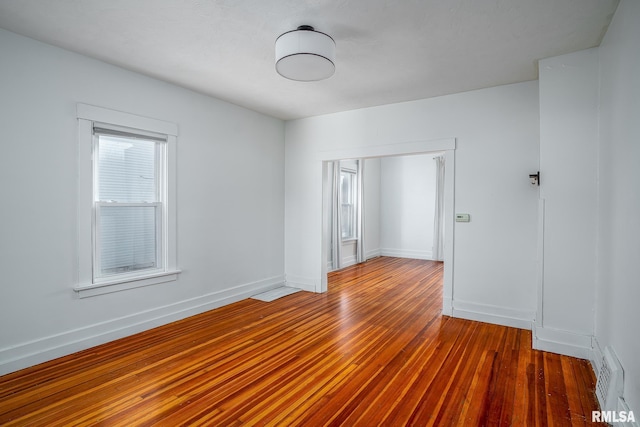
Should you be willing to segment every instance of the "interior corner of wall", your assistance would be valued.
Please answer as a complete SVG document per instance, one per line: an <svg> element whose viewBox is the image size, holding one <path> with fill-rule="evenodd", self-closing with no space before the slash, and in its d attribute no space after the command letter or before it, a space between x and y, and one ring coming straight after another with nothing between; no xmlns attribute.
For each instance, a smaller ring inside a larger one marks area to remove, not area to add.
<svg viewBox="0 0 640 427"><path fill-rule="evenodd" d="M602 366L603 354L602 349L596 336L592 336L592 349L591 353L590 362L594 371L596 375L600 372L601 364Z"/></svg>
<svg viewBox="0 0 640 427"><path fill-rule="evenodd" d="M592 336L582 335L578 333L540 326L533 323L532 338L533 336L533 349L551 352L564 355L581 358L591 361L593 360L593 355Z"/></svg>
<svg viewBox="0 0 640 427"><path fill-rule="evenodd" d="M453 314L453 300L449 297L444 297L443 300L443 305L442 314L448 316L452 316Z"/></svg>

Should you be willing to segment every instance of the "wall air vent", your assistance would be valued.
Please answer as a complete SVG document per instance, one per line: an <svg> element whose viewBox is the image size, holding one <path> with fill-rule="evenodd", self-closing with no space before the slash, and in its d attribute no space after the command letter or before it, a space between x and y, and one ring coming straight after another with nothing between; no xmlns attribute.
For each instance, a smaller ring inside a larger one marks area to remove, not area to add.
<svg viewBox="0 0 640 427"><path fill-rule="evenodd" d="M604 354L600 370L598 374L596 386L596 394L602 411L613 411L617 410L618 402L618 398L622 397L624 388L623 377L623 370L619 360L610 346L607 346L604 350Z"/></svg>

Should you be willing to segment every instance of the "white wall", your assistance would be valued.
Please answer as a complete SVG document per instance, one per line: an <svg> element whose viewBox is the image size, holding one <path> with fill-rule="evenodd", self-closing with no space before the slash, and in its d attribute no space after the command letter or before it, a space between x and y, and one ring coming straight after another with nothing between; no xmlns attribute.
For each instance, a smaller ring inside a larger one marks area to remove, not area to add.
<svg viewBox="0 0 640 427"><path fill-rule="evenodd" d="M381 187L380 216L381 251L383 255L409 258L426 259L432 259L436 179L433 155L422 155L386 157L381 159Z"/></svg>
<svg viewBox="0 0 640 427"><path fill-rule="evenodd" d="M640 39L640 1L624 0L620 3L600 48L600 121L599 222L599 239L597 243L597 255L599 262L595 334L600 347L612 345L623 365L625 377L625 399L638 418L640 414L640 334L637 329L640 324L640 311L638 307L640 300L640 216L640 177L640 70L640 51L637 44Z"/></svg>
<svg viewBox="0 0 640 427"><path fill-rule="evenodd" d="M640 221L635 213L640 209L640 180L637 174L640 169L640 103L640 51L636 48L640 35L640 2L622 0L600 47L540 61L540 122L541 132L540 155L544 227L542 299L542 317L537 321L534 343L537 348L589 358L598 369L603 347L612 346L623 364L625 380L624 397L632 410L638 411L640 407L640 343L638 337L640 289L638 285L640 250Z"/></svg>
<svg viewBox="0 0 640 427"><path fill-rule="evenodd" d="M596 262L598 103L598 49L591 49L540 61L540 161L541 183L540 197L544 200L544 267L542 291L543 299L541 318L539 318L536 333L537 348L567 353L588 358L594 326ZM556 342L564 343L560 348Z"/></svg>
<svg viewBox="0 0 640 427"><path fill-rule="evenodd" d="M364 190L365 212L364 224L365 244L365 252L368 258L379 256L381 246L380 241L380 212L381 204L381 158L365 159L364 178Z"/></svg>
<svg viewBox="0 0 640 427"><path fill-rule="evenodd" d="M321 237L322 229L322 152L373 147L412 141L456 137L455 164L455 203L457 211L471 213L472 222L456 224L454 234L453 296L455 314L527 327L533 319L536 306L536 264L537 192L528 182L528 174L539 169L538 143L539 131L538 82L527 82L429 99L344 112L287 122L285 129L285 268L287 279L314 288L320 288L322 265Z"/></svg>
<svg viewBox="0 0 640 427"><path fill-rule="evenodd" d="M0 199L2 203L0 226L0 262L2 273L0 295L0 373L25 366L218 306L283 283L284 151L284 126L282 121L51 46L0 29L1 72L0 77L0 116L2 120L2 154L0 158ZM78 300L72 289L76 283L77 135L76 105L80 102L178 123L178 262L182 271L179 281Z"/></svg>

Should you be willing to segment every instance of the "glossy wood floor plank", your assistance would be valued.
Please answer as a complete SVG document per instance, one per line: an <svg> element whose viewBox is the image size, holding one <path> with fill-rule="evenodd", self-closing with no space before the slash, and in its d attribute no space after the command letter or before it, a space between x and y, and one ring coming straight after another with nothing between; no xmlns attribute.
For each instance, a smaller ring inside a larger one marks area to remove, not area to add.
<svg viewBox="0 0 640 427"><path fill-rule="evenodd" d="M5 376L0 378L0 426L39 426L94 425L113 426L162 425L225 426L238 425L457 426L566 426L591 426L591 411L598 409L594 393L595 378L587 361L532 350L530 331L442 316L442 263L383 257L330 274L327 294L299 292L268 303L250 299Z"/></svg>

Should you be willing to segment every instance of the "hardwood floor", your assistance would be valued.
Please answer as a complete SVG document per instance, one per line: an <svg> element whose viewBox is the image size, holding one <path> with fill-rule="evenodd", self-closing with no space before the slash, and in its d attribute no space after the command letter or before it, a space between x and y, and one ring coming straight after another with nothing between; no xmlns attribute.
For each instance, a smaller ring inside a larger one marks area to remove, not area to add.
<svg viewBox="0 0 640 427"><path fill-rule="evenodd" d="M125 425L205 425L210 426L245 425L454 426L540 426L591 425L591 411L598 409L594 393L595 380L588 361L532 350L530 331L441 316L442 263L382 257L330 274L328 294L300 292L268 303L250 299L14 373L0 377L0 425Z"/></svg>

